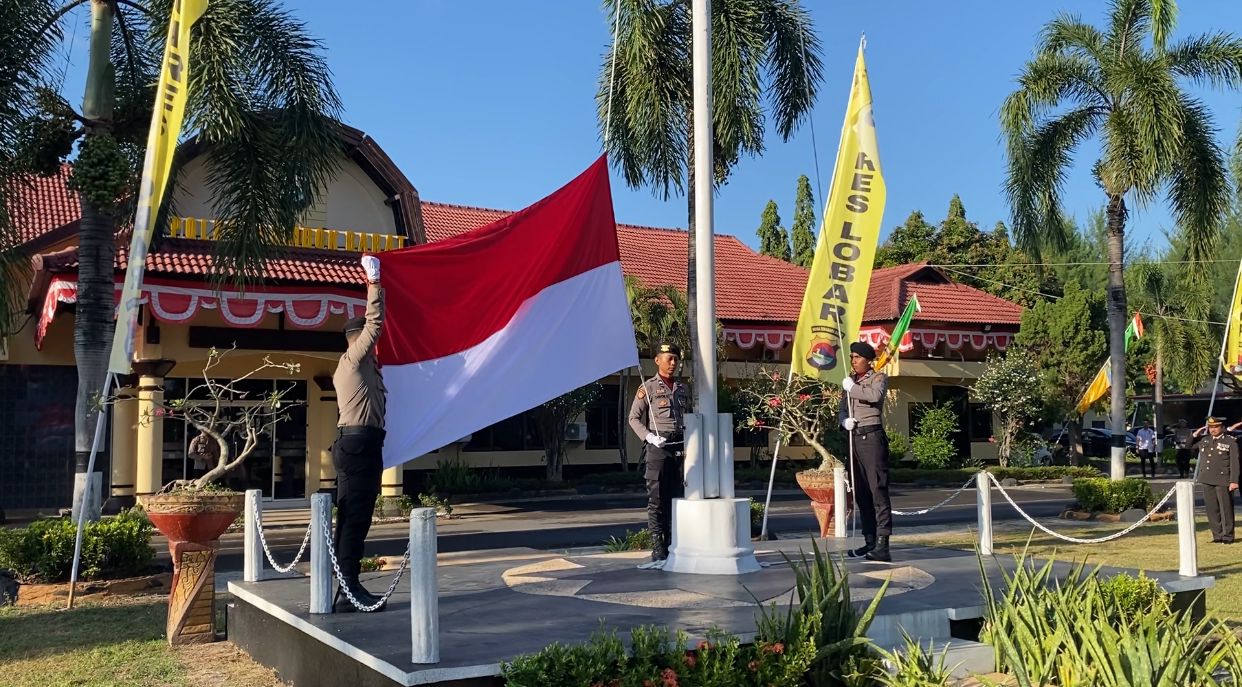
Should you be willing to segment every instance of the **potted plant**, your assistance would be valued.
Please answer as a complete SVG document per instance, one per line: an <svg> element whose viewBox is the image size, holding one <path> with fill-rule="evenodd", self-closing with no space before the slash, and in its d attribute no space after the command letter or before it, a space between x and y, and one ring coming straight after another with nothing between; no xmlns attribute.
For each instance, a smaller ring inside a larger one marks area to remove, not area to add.
<svg viewBox="0 0 1242 687"><path fill-rule="evenodd" d="M841 390L818 380L799 376L789 379L778 373L762 370L755 377L742 385L738 392L738 408L748 414L745 423L750 429L775 431L783 446L796 438L814 450L820 461L818 467L799 471L795 476L799 485L811 500L812 509L820 525L820 537L826 537L833 531L835 512L834 468L842 464L827 446L826 439L835 431L842 394ZM847 501L847 511L852 509L852 502Z"/></svg>
<svg viewBox="0 0 1242 687"><path fill-rule="evenodd" d="M224 487L219 481L238 468L259 446L260 436L288 417L290 408L302 404L285 399L294 384L257 395L240 389L241 382L253 379L269 379L276 374L294 375L300 371L300 363L277 363L265 357L262 364L238 378L222 379L214 377L229 352L211 348L200 381L186 390L185 398L154 401L139 418L139 423L150 423L156 418L184 423L188 432L196 432L189 449L192 459L206 471L198 478L173 480L156 493L138 499L153 525L168 539L174 570L166 634L171 645L214 641L214 565L221 535L244 509L244 494Z"/></svg>

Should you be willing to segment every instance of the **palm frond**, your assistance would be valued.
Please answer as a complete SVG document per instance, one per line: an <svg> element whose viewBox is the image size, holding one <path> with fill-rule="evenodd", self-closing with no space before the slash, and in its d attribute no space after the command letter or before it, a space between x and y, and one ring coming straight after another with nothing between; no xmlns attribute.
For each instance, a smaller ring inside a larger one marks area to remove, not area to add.
<svg viewBox="0 0 1242 687"><path fill-rule="evenodd" d="M1197 85L1218 88L1237 88L1242 85L1242 40L1228 33L1218 32L1188 38L1173 45L1166 54L1169 66L1175 75L1188 79Z"/></svg>
<svg viewBox="0 0 1242 687"><path fill-rule="evenodd" d="M1143 42L1151 26L1153 0L1111 0L1109 13L1110 23L1107 46L1110 53L1120 56L1144 50ZM1169 0L1154 0L1163 3Z"/></svg>
<svg viewBox="0 0 1242 687"><path fill-rule="evenodd" d="M823 77L822 45L814 29L813 20L801 3L793 0L770 0L762 6L765 27L764 32L768 37L766 74L769 85L769 106L774 115L777 132L787 141L805 117L809 116L817 97Z"/></svg>
<svg viewBox="0 0 1242 687"><path fill-rule="evenodd" d="M1182 113L1183 131L1180 154L1176 157L1168 188L1168 201L1186 238L1187 256L1192 262L1209 259L1220 240L1223 219L1230 208L1232 193L1226 172L1227 166L1224 153L1216 140L1216 131L1207 108L1200 101L1184 96L1180 102ZM1197 276L1202 270L1191 270L1190 275Z"/></svg>
<svg viewBox="0 0 1242 687"><path fill-rule="evenodd" d="M1163 60L1148 54L1131 53L1121 57L1119 69L1109 74L1111 91L1125 94L1123 102L1114 109L1104 129L1103 161L1106 172L1106 188L1109 192L1122 193L1133 191L1140 205L1148 203L1158 192L1175 159L1179 156L1183 133L1183 109L1180 102L1182 92Z"/></svg>
<svg viewBox="0 0 1242 687"><path fill-rule="evenodd" d="M766 61L765 53L767 45L763 15L752 0L717 0L712 7L712 108L715 142L715 155L729 166L743 154L756 155L763 150L764 115L762 105L761 70Z"/></svg>
<svg viewBox="0 0 1242 687"><path fill-rule="evenodd" d="M1046 24L1040 34L1038 51L1078 57L1100 65L1106 61L1106 38L1098 29L1082 21L1080 15L1068 13L1062 13Z"/></svg>
<svg viewBox="0 0 1242 687"><path fill-rule="evenodd" d="M1080 55L1044 52L1030 60L1018 78L1018 87L1002 104L1000 116L1003 134L1010 139L1028 134L1049 113L1066 106L1081 108L1106 108L1110 101L1098 67Z"/></svg>

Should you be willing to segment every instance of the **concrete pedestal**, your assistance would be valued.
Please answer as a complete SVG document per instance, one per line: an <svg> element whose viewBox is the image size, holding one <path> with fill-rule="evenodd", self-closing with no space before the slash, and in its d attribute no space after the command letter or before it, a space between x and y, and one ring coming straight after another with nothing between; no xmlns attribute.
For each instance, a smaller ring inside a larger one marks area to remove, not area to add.
<svg viewBox="0 0 1242 687"><path fill-rule="evenodd" d="M673 500L672 535L672 546L663 570L667 572L694 574L735 575L756 572L762 569L755 557L750 538L750 510L749 499L740 498L695 500L679 499Z"/></svg>

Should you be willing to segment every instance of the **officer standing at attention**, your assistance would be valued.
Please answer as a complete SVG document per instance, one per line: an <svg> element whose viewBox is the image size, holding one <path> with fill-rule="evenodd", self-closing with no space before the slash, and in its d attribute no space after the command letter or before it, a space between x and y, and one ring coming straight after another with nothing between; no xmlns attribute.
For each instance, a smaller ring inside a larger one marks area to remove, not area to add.
<svg viewBox="0 0 1242 687"><path fill-rule="evenodd" d="M338 406L338 433L331 452L337 476L337 523L334 540L334 547L345 586L359 603L365 606L374 605L379 599L364 588L359 580L364 547L379 492L383 467L382 454L385 432L386 390L375 355L375 349L382 330L385 294L380 286L380 263L376 257L368 255L361 259L367 279L367 304L365 317L348 319L344 329L348 348L341 357L333 376ZM355 608L338 588L334 604L334 612L354 612Z"/></svg>
<svg viewBox="0 0 1242 687"><path fill-rule="evenodd" d="M842 385L847 394L841 407L841 426L851 433L855 466L853 477L855 505L861 515L864 546L848 551L848 557L885 562L891 561L889 541L892 529L891 502L889 492L889 444L882 422L883 406L887 389L887 374L873 370L876 353L872 346L864 342L857 342L850 345L850 360L852 373L845 378Z"/></svg>
<svg viewBox="0 0 1242 687"><path fill-rule="evenodd" d="M1199 462L1198 481L1203 487L1205 507L1214 543L1232 544L1234 540L1235 527L1233 491L1238 489L1240 472L1239 450L1235 439L1224 433L1223 421L1216 417L1209 417L1205 427L1194 432L1195 441L1191 446L1199 451Z"/></svg>
<svg viewBox="0 0 1242 687"><path fill-rule="evenodd" d="M641 384L627 418L631 429L644 442L643 459L648 498L648 526L653 538L652 561L664 561L667 557L671 540L671 509L673 500L684 495L683 461L684 457L684 416L691 408L689 387L675 378L682 351L676 344L665 343L658 346L654 359L657 369L657 375Z"/></svg>

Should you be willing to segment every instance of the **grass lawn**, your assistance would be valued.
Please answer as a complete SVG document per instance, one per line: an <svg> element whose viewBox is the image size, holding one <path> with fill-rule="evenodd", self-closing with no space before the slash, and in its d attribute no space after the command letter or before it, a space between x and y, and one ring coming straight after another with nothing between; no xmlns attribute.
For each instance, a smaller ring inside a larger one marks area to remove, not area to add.
<svg viewBox="0 0 1242 687"><path fill-rule="evenodd" d="M1032 532L1004 531L994 533L994 550L997 555L1011 555L1019 553L1029 544L1029 553L1034 556L1069 561L1086 560L1089 565L1116 566L1148 571L1177 571L1179 566L1177 528L1176 522L1145 525L1124 537L1102 544L1078 545L1061 541L1036 530ZM1211 536L1201 521L1198 536L1198 561L1200 574L1215 576L1215 586L1207 591L1207 606L1210 611L1233 624L1242 624L1242 544L1226 545L1211 543ZM973 530L938 534L916 535L901 538L901 542L915 541L919 543L956 548L973 549L975 542ZM1081 538L1093 538L1107 535L1120 529L1117 525L1085 527L1068 523L1064 526L1048 525L1057 532Z"/></svg>
<svg viewBox="0 0 1242 687"><path fill-rule="evenodd" d="M80 606L69 612L58 608L0 608L0 687L37 685L112 686L166 686L249 685L275 687L282 685L271 671L259 666L227 642L173 649L164 640L166 613L165 596L131 598Z"/></svg>

